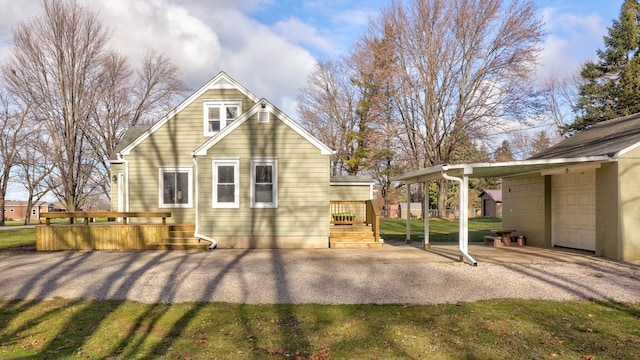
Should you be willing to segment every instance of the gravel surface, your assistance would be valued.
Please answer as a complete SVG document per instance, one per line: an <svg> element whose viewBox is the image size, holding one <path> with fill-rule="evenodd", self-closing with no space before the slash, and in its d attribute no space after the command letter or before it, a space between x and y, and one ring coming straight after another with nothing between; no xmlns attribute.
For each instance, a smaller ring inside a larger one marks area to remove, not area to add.
<svg viewBox="0 0 640 360"><path fill-rule="evenodd" d="M479 259L479 266L475 267L414 247L390 247L386 244L383 249L261 250L216 250L208 252L169 251L113 252L65 252L37 253L33 251L0 251L0 299L50 299L56 297L79 299L125 299L148 303L208 302L213 301L254 304L293 303L349 304L369 303L438 304L504 298L559 300L591 299L624 302L640 302L640 262L617 262L594 257L583 257L571 261L537 259L512 262L490 262Z"/></svg>

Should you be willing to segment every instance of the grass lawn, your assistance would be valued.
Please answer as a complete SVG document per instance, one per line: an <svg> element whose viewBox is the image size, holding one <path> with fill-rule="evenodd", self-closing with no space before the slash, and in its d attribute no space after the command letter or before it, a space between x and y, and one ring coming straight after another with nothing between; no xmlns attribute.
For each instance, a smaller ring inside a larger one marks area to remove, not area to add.
<svg viewBox="0 0 640 360"><path fill-rule="evenodd" d="M0 230L0 250L3 249L16 247L30 245L35 245L36 240L35 233L35 229L24 229L20 230Z"/></svg>
<svg viewBox="0 0 640 360"><path fill-rule="evenodd" d="M429 219L429 236L430 242L458 242L459 220ZM482 242L485 235L496 235L490 231L493 229L499 229L503 226L500 218L473 218L469 220L469 241L474 242ZM404 241L406 237L406 219L381 219L380 229L383 233L382 238L387 242L400 241ZM410 224L411 228L411 239L414 241L422 241L418 236L424 234L424 224L423 220L411 220Z"/></svg>
<svg viewBox="0 0 640 360"><path fill-rule="evenodd" d="M56 299L49 301L0 302L0 358L39 358L73 359L80 358L120 359L140 358L183 359L436 359L633 359L640 353L640 304L577 302L511 301L506 300L427 306L379 305L252 305L217 303L154 304L108 301L73 301Z"/></svg>

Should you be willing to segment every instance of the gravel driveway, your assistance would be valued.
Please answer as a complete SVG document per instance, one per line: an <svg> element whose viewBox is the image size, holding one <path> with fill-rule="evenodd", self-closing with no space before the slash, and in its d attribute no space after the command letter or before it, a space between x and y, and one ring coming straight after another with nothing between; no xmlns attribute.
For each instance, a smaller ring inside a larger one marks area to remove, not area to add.
<svg viewBox="0 0 640 360"><path fill-rule="evenodd" d="M316 303L327 304L388 303L421 304L449 303L502 298L517 298L559 300L592 299L625 302L640 302L640 262L617 262L589 256L563 257L556 254L530 257L523 253L492 260L489 255L482 256L479 248L470 247L471 255L477 250L478 267L455 261L455 247L435 246L430 252L415 246L391 246L386 244L382 249L262 250L216 250L208 252L173 251L89 252L56 252L46 253L6 251L0 252L0 299L50 299L56 297L82 299L127 299L146 303L207 302L213 301L254 304L271 303Z"/></svg>

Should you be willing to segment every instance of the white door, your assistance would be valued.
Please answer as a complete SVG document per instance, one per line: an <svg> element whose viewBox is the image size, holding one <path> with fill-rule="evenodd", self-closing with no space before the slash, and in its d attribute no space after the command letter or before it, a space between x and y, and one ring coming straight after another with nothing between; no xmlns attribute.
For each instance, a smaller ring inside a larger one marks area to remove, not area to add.
<svg viewBox="0 0 640 360"><path fill-rule="evenodd" d="M595 251L596 187L596 181L595 170L591 170L568 174L552 176L552 245L584 250Z"/></svg>

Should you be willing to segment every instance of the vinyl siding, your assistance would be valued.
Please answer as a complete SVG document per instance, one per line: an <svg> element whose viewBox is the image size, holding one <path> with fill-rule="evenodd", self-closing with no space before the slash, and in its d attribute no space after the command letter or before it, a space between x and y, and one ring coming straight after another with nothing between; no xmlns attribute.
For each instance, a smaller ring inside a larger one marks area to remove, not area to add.
<svg viewBox="0 0 640 360"><path fill-rule="evenodd" d="M618 194L619 224L618 228L620 232L619 239L619 247L618 256L614 259L623 260L640 260L640 227L640 190L638 186L638 179L640 179L640 149L634 149L620 158L618 162Z"/></svg>
<svg viewBox="0 0 640 360"><path fill-rule="evenodd" d="M118 183L110 180L110 197L111 195L110 202L112 211L118 211L118 206L119 192ZM124 165L120 163L111 164L110 171L110 178L111 180L115 176L117 177L118 173L124 173Z"/></svg>
<svg viewBox="0 0 640 360"><path fill-rule="evenodd" d="M208 90L199 98L194 101L168 121L159 129L132 150L131 155L124 157L129 163L129 177L130 211L172 211L172 217L166 220L171 223L195 223L195 199L191 208L160 208L158 199L159 177L159 167L184 167L194 169L193 177L194 181L191 185L191 196L195 198L195 171L191 153L199 146L211 137L204 135L203 101L208 100L231 99L243 99L242 112L247 110L255 104L237 90L222 89L224 90Z"/></svg>
<svg viewBox="0 0 640 360"><path fill-rule="evenodd" d="M620 234L618 230L619 223L618 210L619 212L618 199L618 194L619 188L617 179L618 175L618 163L610 162L612 163L603 163L600 168L596 170L596 255L602 256L614 259L618 259L620 255L620 243L619 245Z"/></svg>
<svg viewBox="0 0 640 360"><path fill-rule="evenodd" d="M330 201L360 201L369 200L371 196L370 186L369 184L363 185L340 185L336 184L330 186Z"/></svg>
<svg viewBox="0 0 640 360"><path fill-rule="evenodd" d="M270 247L263 242L278 237L327 237L329 232L329 156L320 154L320 150L272 115L269 123L257 123L257 115L251 118L210 149L206 156L198 157L198 176L200 184L199 209L199 233L212 238L228 236L265 238L259 247ZM240 204L239 208L233 209L212 208L212 158L223 158L234 157L240 159L239 167ZM260 158L277 158L278 200L278 207L273 209L261 209L251 208L250 192L251 182L250 174L251 160Z"/></svg>

